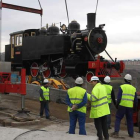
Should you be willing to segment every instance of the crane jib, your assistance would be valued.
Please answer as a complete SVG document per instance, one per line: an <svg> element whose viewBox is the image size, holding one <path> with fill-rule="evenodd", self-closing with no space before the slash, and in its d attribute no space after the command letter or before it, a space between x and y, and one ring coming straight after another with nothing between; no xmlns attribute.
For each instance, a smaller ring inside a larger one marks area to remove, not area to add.
<svg viewBox="0 0 140 140"><path fill-rule="evenodd" d="M17 10L28 12L34 13L38 14L43 15L43 10L41 9L37 9L26 7L9 4L0 2L2 3L0 4L1 6L1 8L5 8Z"/></svg>

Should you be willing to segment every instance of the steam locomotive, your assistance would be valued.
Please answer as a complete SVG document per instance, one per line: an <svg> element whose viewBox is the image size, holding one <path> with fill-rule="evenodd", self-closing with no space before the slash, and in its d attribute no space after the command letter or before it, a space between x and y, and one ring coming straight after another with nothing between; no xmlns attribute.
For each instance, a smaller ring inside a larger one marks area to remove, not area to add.
<svg viewBox="0 0 140 140"><path fill-rule="evenodd" d="M120 77L120 75L124 69L124 64L121 60L120 62L105 60L102 56L98 55L105 50L107 45L107 37L105 31L103 30L104 24L98 26L100 27L95 27L95 21L96 13L87 13L87 29L83 30L80 30L80 25L77 21L73 21L69 24L67 28L65 24L61 25L60 23L60 29L54 25L49 27L38 29L30 29L22 31L15 32L10 34L10 44L5 46L5 61L11 61L13 70L18 67L22 67L26 68L27 74L36 77L41 72L45 78L52 76L57 76L63 78L67 76L77 77L78 76L86 76L87 81L89 81L91 76L95 75L99 77L105 77L107 74L111 77Z"/></svg>

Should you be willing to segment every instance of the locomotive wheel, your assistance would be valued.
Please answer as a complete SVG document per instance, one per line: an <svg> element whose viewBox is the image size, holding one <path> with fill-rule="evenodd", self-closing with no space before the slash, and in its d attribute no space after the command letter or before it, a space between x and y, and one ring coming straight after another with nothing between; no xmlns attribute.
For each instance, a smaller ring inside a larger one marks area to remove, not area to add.
<svg viewBox="0 0 140 140"><path fill-rule="evenodd" d="M32 77L36 77L38 75L39 69L38 64L35 62L33 62L30 68L30 70Z"/></svg>
<svg viewBox="0 0 140 140"><path fill-rule="evenodd" d="M43 67L43 75L45 78L49 78L51 74L51 71L49 67L45 62L43 65L44 69Z"/></svg>
<svg viewBox="0 0 140 140"><path fill-rule="evenodd" d="M62 67L61 72L58 76L61 78L65 78L67 75L65 68L65 65L63 63Z"/></svg>
<svg viewBox="0 0 140 140"><path fill-rule="evenodd" d="M94 73L90 71L88 73L87 71L86 77L86 81L89 82L90 82L92 76L94 76Z"/></svg>

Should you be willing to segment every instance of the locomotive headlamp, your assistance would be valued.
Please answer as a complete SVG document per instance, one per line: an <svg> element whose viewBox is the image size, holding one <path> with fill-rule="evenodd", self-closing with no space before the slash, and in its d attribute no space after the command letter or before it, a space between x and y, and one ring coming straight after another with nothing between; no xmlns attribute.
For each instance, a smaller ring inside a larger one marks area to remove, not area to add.
<svg viewBox="0 0 140 140"><path fill-rule="evenodd" d="M61 27L61 29L64 33L67 29L67 28L65 24L64 23Z"/></svg>

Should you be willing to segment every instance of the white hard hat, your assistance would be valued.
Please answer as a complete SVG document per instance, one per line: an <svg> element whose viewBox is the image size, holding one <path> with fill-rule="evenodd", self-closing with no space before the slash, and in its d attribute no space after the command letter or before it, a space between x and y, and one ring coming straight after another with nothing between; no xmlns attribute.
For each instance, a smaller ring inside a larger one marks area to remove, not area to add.
<svg viewBox="0 0 140 140"><path fill-rule="evenodd" d="M107 76L104 78L104 82L109 83L111 82L111 80L109 76Z"/></svg>
<svg viewBox="0 0 140 140"><path fill-rule="evenodd" d="M83 79L80 77L78 77L75 81L76 84L83 84Z"/></svg>
<svg viewBox="0 0 140 140"><path fill-rule="evenodd" d="M131 81L132 80L132 76L130 74L126 74L124 78L125 79Z"/></svg>
<svg viewBox="0 0 140 140"><path fill-rule="evenodd" d="M44 83L49 83L48 79L44 79L43 83L46 84Z"/></svg>
<svg viewBox="0 0 140 140"><path fill-rule="evenodd" d="M99 81L99 78L96 76L92 76L90 82L93 81Z"/></svg>

